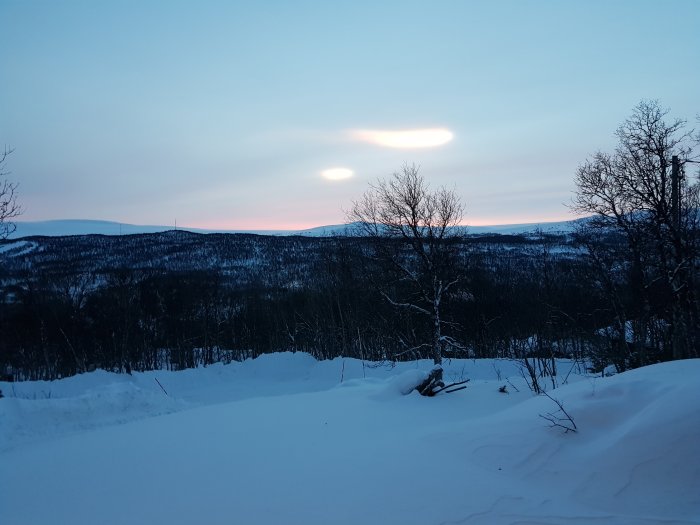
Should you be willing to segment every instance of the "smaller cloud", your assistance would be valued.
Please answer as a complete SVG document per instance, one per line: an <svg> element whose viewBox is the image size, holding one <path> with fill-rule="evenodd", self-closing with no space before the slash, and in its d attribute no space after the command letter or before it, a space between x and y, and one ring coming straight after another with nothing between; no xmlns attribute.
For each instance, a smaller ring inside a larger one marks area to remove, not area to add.
<svg viewBox="0 0 700 525"><path fill-rule="evenodd" d="M422 129L396 130L351 130L349 134L352 140L370 143L380 146L399 149L408 149L429 148L441 146L449 142L454 138L454 134L449 130L445 128L426 128Z"/></svg>
<svg viewBox="0 0 700 525"><path fill-rule="evenodd" d="M347 179L351 178L354 174L353 170L348 168L340 167L333 167L321 171L320 173L322 177L328 180L334 181L338 181Z"/></svg>

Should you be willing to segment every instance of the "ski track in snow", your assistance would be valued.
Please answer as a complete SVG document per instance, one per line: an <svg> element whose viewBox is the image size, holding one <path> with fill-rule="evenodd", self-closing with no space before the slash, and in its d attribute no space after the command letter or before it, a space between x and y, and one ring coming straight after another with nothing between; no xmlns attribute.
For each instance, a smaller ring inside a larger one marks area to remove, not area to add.
<svg viewBox="0 0 700 525"><path fill-rule="evenodd" d="M11 252L10 255L14 257L22 256L32 251L38 247L38 243L31 241L18 241L14 242L11 242L0 245L0 253Z"/></svg>

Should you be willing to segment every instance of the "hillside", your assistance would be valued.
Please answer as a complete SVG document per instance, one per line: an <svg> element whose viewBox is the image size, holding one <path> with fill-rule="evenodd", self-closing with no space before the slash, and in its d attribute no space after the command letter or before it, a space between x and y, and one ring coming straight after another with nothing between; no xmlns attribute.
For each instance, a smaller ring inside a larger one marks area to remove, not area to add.
<svg viewBox="0 0 700 525"><path fill-rule="evenodd" d="M14 239L35 236L109 235L114 236L153 233L160 233L178 229L175 225L140 225L100 220L88 220L69 219L65 220L27 221L16 221L16 229L9 238ZM548 232L567 232L572 230L577 221L551 222L472 226L465 227L467 231L474 234L518 234L532 232L538 229ZM246 233L262 235L295 235L322 236L345 235L348 226L341 224L335 225L326 225L300 230L233 230L180 227L179 229L195 233Z"/></svg>

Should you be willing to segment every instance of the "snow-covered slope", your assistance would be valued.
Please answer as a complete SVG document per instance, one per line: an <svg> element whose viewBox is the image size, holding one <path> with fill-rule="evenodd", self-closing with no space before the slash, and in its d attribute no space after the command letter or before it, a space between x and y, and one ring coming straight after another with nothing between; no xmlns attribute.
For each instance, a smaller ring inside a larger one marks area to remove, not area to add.
<svg viewBox="0 0 700 525"><path fill-rule="evenodd" d="M32 236L60 236L98 234L109 235L121 235L145 233L157 233L177 229L173 226L138 225L108 221L92 220L51 220L47 221L16 221L17 230L9 237L15 239ZM572 230L575 221L537 223L485 226L468 226L467 232L473 234L499 233L504 234L517 234L531 232L540 229L546 232L568 232ZM344 235L347 230L346 224L321 226L303 230L215 230L183 227L179 228L196 233L250 233L264 235L298 235L323 236Z"/></svg>
<svg viewBox="0 0 700 525"><path fill-rule="evenodd" d="M401 524L700 524L700 401L700 360L655 365L606 379L572 375L575 381L550 392L575 419L579 433L565 433L538 417L558 408L549 398L533 396L524 386L514 363L506 361L452 361L447 370L448 378L472 377L467 390L430 399L415 394L401 395L406 383L431 364L422 362L375 368L349 358L318 362L303 354L276 354L255 360L180 372L155 372L126 376L97 372L50 383L0 384L7 397L0 399L0 515L2 523L23 524ZM509 395L497 391L510 375Z"/></svg>
<svg viewBox="0 0 700 525"><path fill-rule="evenodd" d="M147 225L138 225L108 221L94 220L49 220L47 221L16 221L16 231L9 237L15 239L32 236L61 236L97 234L108 235L119 235L157 233L178 229L173 225L169 226ZM290 232L267 230L211 230L192 228L178 228L197 233L252 233L264 235L289 234Z"/></svg>

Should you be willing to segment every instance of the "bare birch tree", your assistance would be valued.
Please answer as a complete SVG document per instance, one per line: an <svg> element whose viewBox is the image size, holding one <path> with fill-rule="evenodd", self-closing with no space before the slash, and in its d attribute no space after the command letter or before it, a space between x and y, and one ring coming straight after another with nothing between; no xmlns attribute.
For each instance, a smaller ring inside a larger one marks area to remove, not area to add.
<svg viewBox="0 0 700 525"><path fill-rule="evenodd" d="M410 292L399 297L397 293L389 290L389 283L380 286L380 293L391 305L417 313L431 321L432 340L419 346L429 347L432 358L435 364L434 377L436 383L442 379L442 362L444 350L449 347L461 347L454 338L445 334L442 328L447 324L441 315L444 298L462 282L454 264L455 253L460 234L458 227L463 217L464 209L456 192L444 187L432 190L419 171L419 166L406 164L390 177L372 184L360 199L354 202L347 216L348 222L353 224L359 234L374 239L377 256L390 265L399 283Z"/></svg>
<svg viewBox="0 0 700 525"><path fill-rule="evenodd" d="M671 299L671 324L674 358L697 356L700 337L695 275L697 271L699 212L698 183L689 180L685 173L687 167L699 157L693 152L698 142L692 131L688 131L684 119L668 120L668 112L656 101L644 101L636 106L631 116L617 129L618 147L613 154L598 152L578 169L575 180L577 189L572 208L582 214L593 215L590 225L595 230L612 229L622 234L627 242L631 284L643 300L651 284L664 282ZM646 336L643 332L634 336L642 343Z"/></svg>
<svg viewBox="0 0 700 525"><path fill-rule="evenodd" d="M0 155L0 240L5 239L16 230L16 226L11 220L20 215L22 210L17 202L16 197L17 184L9 181L6 178L9 173L4 170L3 166L7 158L13 150L6 148Z"/></svg>

